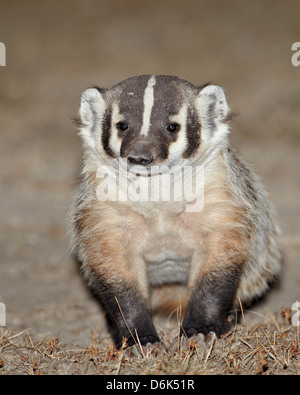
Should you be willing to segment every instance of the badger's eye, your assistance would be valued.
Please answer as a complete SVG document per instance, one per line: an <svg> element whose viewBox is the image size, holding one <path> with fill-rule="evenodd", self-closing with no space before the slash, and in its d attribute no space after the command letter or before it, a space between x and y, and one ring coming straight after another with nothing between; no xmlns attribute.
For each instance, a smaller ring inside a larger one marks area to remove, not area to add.
<svg viewBox="0 0 300 395"><path fill-rule="evenodd" d="M178 123L172 122L174 123L170 123L166 128L167 131L171 133L175 133L176 132L180 129L180 125Z"/></svg>
<svg viewBox="0 0 300 395"><path fill-rule="evenodd" d="M116 125L117 129L123 132L127 130L128 128L128 124L126 122L122 121L118 122Z"/></svg>

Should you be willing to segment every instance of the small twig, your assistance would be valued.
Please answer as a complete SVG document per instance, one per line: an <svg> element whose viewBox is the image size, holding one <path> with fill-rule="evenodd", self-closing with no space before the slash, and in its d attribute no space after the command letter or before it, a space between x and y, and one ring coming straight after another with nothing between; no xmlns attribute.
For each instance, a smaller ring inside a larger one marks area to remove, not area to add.
<svg viewBox="0 0 300 395"><path fill-rule="evenodd" d="M238 338L238 340L242 341L243 343L247 345L247 346L253 350L253 347L247 342L243 339L242 338Z"/></svg>
<svg viewBox="0 0 300 395"><path fill-rule="evenodd" d="M238 298L241 311L243 323L244 329L246 333L247 335L248 333L248 329L246 325L245 319L244 312L241 300L242 299Z"/></svg>
<svg viewBox="0 0 300 395"><path fill-rule="evenodd" d="M145 355L141 344L140 341L136 328L135 327L135 331L137 342L140 348L140 351L143 357L144 356L145 358Z"/></svg>
<svg viewBox="0 0 300 395"><path fill-rule="evenodd" d="M21 335L27 331L28 331L32 328L28 328L14 335L7 338L5 339L9 340L13 339Z"/></svg>
<svg viewBox="0 0 300 395"><path fill-rule="evenodd" d="M215 334L211 335L213 336L211 343L210 348L206 356L204 363L205 366L211 353L216 339L216 335Z"/></svg>
<svg viewBox="0 0 300 395"><path fill-rule="evenodd" d="M277 359L278 357L276 358L264 345L260 342L259 341L260 346L267 352L267 356L268 355L275 361L283 367L285 366Z"/></svg>
<svg viewBox="0 0 300 395"><path fill-rule="evenodd" d="M269 310L265 309L265 310L271 318L275 326L279 333L283 332L282 331L279 326L278 323L273 315Z"/></svg>
<svg viewBox="0 0 300 395"><path fill-rule="evenodd" d="M142 347L141 347L139 342L137 342L129 326L128 325L126 320L123 314L121 307L117 298L116 296L115 299L118 306L120 312L123 320L131 336L135 343L138 349L140 346L140 353L141 351L142 355L144 355L143 352Z"/></svg>
<svg viewBox="0 0 300 395"><path fill-rule="evenodd" d="M126 346L126 340L127 339L123 338L123 341L119 356L117 368L116 375L119 375L120 373L122 362L124 354L124 350Z"/></svg>

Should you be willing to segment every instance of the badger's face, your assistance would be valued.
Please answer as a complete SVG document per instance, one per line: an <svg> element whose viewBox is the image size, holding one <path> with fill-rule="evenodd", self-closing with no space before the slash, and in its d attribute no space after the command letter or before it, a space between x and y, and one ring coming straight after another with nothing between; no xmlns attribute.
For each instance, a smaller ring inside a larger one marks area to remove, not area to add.
<svg viewBox="0 0 300 395"><path fill-rule="evenodd" d="M125 162L127 166L138 166L148 169L152 166L162 165L167 166L183 165L192 160L202 151L207 148L220 128L220 124L225 120L228 114L228 108L224 93L221 88L211 85L198 88L187 82L176 77L143 75L126 80L109 89L91 88L84 92L82 96L80 111L81 122L83 126L81 132L86 148L91 149L106 163Z"/></svg>

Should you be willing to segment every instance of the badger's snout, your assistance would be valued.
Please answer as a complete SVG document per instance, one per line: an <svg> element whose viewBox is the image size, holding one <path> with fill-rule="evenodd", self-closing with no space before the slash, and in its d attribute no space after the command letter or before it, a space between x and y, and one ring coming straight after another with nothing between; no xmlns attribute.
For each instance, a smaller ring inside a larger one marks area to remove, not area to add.
<svg viewBox="0 0 300 395"><path fill-rule="evenodd" d="M137 142L126 150L126 152L124 152L126 158L129 165L136 165L147 166L153 163L154 163L158 156L158 154L155 146L153 143L145 142Z"/></svg>
<svg viewBox="0 0 300 395"><path fill-rule="evenodd" d="M151 156L147 153L133 152L129 157L128 155L127 159L130 164L137 165L141 165L145 166L151 164L153 161L153 157Z"/></svg>
<svg viewBox="0 0 300 395"><path fill-rule="evenodd" d="M129 164L134 165L139 165L146 166L151 164L154 160L154 152L150 149L147 147L137 147L137 148L130 150L127 156L127 160Z"/></svg>

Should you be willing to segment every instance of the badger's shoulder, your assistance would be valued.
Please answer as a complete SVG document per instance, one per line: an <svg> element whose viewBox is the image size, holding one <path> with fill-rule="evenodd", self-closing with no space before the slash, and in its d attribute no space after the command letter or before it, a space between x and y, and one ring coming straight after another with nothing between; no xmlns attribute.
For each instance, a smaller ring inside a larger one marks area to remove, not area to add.
<svg viewBox="0 0 300 395"><path fill-rule="evenodd" d="M230 182L231 188L236 198L261 211L263 210L267 211L269 208L266 191L262 185L261 181L252 168L241 156L235 149L229 146L224 150L223 155L228 176L228 181Z"/></svg>

